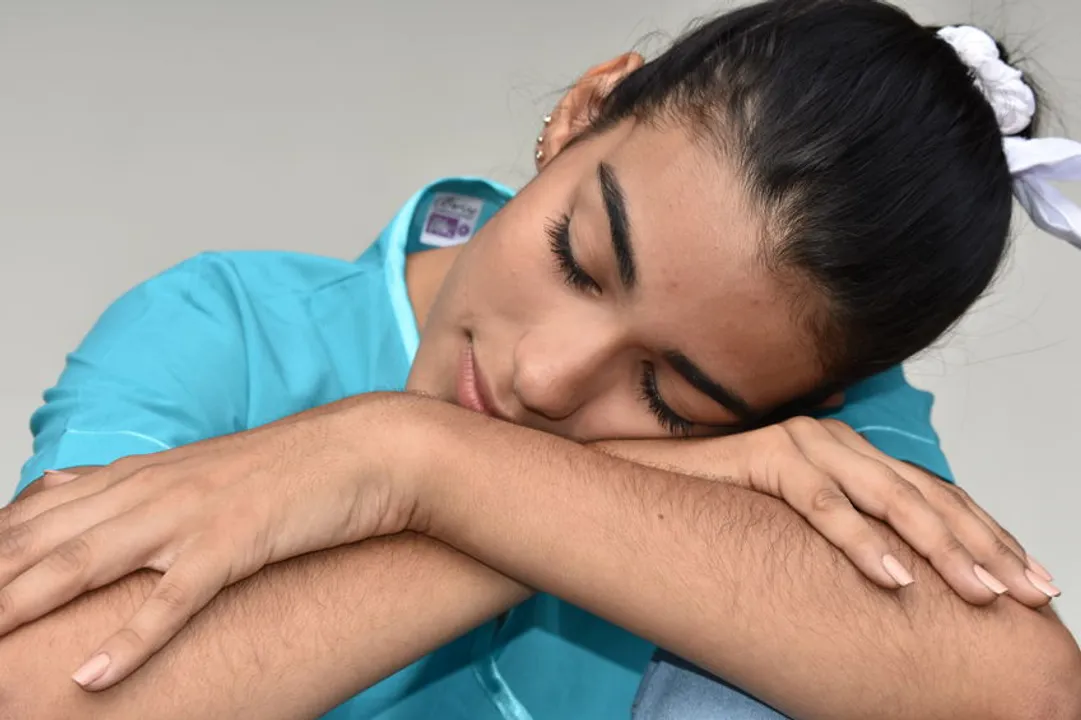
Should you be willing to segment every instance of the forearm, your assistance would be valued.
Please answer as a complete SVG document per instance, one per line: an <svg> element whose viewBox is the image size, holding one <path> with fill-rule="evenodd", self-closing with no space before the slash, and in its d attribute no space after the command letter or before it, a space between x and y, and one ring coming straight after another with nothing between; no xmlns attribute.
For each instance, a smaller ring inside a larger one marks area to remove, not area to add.
<svg viewBox="0 0 1081 720"><path fill-rule="evenodd" d="M274 565L223 592L142 669L112 690L88 694L71 681L70 674L104 638L121 626L151 591L158 575L144 571L82 598L0 640L0 717L33 720L40 718L105 717L118 720L258 717L287 720L316 716L441 645L523 600L528 590L438 542L410 533L305 556Z"/></svg>
<svg viewBox="0 0 1081 720"><path fill-rule="evenodd" d="M424 436L439 446L429 532L499 570L596 613L690 659L798 718L861 718L1056 717L1077 707L1071 695L1081 682L1077 647L1060 623L1006 599L985 610L968 606L942 583L935 572L883 527L895 552L917 577L916 586L896 593L878 589L782 502L729 485L679 476L626 463L558 439L508 425L431 408Z"/></svg>

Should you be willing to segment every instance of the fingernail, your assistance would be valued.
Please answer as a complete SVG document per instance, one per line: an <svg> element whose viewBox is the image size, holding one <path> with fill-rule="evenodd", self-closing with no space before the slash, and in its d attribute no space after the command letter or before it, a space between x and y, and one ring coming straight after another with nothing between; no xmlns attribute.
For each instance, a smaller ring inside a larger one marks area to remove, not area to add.
<svg viewBox="0 0 1081 720"><path fill-rule="evenodd" d="M1025 575L1032 585L1049 597L1054 598L1061 595L1061 591L1049 582L1030 570L1026 570Z"/></svg>
<svg viewBox="0 0 1081 720"><path fill-rule="evenodd" d="M1050 583L1053 579L1053 577L1045 567L1031 556L1026 553L1026 560L1029 567L1034 573Z"/></svg>
<svg viewBox="0 0 1081 720"><path fill-rule="evenodd" d="M901 587L905 587L914 583L915 581L913 577L905 567L891 554L887 554L882 561L883 566L886 571Z"/></svg>
<svg viewBox="0 0 1081 720"><path fill-rule="evenodd" d="M84 688L98 679L103 675L109 666L110 662L109 656L104 653L99 653L89 660L72 675L72 679L78 684Z"/></svg>
<svg viewBox="0 0 1081 720"><path fill-rule="evenodd" d="M997 595L1005 594L1008 590L1008 587L994 576L982 566L978 564L974 566L974 573L981 583Z"/></svg>
<svg viewBox="0 0 1081 720"><path fill-rule="evenodd" d="M50 469L43 472L43 475L48 476L54 483L58 484L70 481L78 477L76 474L60 471Z"/></svg>

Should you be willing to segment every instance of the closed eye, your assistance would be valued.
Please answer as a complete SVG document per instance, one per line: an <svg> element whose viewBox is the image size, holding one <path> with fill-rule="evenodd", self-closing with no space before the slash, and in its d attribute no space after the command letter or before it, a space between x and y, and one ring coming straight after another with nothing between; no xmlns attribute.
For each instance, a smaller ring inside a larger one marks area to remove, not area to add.
<svg viewBox="0 0 1081 720"><path fill-rule="evenodd" d="M567 285L577 290L598 295L602 292L600 286L579 264L574 255L570 239L570 216L564 213L558 220L549 222L546 231L549 237L549 244L559 270Z"/></svg>
<svg viewBox="0 0 1081 720"><path fill-rule="evenodd" d="M665 401L658 390L654 365L648 363L644 366L640 384L640 390L641 396L660 425L669 433L678 437L689 437L694 427L694 423L684 418L671 409Z"/></svg>

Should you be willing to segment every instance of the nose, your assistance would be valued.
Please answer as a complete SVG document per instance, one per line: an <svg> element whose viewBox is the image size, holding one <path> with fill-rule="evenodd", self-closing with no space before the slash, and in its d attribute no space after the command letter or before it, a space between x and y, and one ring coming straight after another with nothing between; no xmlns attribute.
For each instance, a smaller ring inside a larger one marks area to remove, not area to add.
<svg viewBox="0 0 1081 720"><path fill-rule="evenodd" d="M584 328L579 324L572 329L553 326L532 328L517 344L514 355L514 391L518 400L524 408L551 421L565 420L591 398L603 390L616 362L619 340L613 332L604 332L599 328Z"/></svg>

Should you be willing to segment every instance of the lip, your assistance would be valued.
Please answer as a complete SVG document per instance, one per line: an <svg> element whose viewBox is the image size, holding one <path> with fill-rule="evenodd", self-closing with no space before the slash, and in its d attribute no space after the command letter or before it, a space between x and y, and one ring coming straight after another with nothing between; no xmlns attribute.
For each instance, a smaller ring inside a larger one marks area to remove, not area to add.
<svg viewBox="0 0 1081 720"><path fill-rule="evenodd" d="M487 388L482 372L476 360L471 339L462 352L461 360L457 384L458 403L465 408L492 417L503 419L504 415L496 407Z"/></svg>

